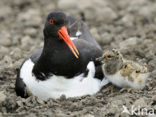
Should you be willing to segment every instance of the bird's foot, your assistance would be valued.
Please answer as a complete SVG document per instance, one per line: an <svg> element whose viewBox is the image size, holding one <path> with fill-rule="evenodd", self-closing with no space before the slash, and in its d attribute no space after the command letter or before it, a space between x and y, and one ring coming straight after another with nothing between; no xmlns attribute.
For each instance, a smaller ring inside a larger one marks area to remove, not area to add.
<svg viewBox="0 0 156 117"><path fill-rule="evenodd" d="M108 87L107 90L109 92L113 93L114 91L114 86L112 85Z"/></svg>
<svg viewBox="0 0 156 117"><path fill-rule="evenodd" d="M29 95L27 96L32 96L32 94L28 87L26 87L26 93Z"/></svg>

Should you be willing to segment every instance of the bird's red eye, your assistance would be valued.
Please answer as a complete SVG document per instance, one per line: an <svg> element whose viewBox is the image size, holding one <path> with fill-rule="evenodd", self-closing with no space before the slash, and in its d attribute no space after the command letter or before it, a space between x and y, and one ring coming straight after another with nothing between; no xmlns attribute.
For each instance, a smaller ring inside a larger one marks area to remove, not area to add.
<svg viewBox="0 0 156 117"><path fill-rule="evenodd" d="M50 25L51 24L54 24L54 22L52 18L49 20Z"/></svg>

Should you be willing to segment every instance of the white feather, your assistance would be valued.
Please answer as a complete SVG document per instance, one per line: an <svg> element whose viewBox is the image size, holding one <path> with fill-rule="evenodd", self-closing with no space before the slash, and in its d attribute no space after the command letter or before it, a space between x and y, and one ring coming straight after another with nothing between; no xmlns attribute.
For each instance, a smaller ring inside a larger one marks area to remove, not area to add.
<svg viewBox="0 0 156 117"><path fill-rule="evenodd" d="M106 75L106 79L107 77L109 81L113 84L119 87L124 88L130 88L143 89L145 86L146 79L148 75L149 74L140 74L136 77L134 81L131 81L127 78L129 77L125 77L121 76L120 72L119 70L116 74L112 75ZM141 79L141 83L139 82Z"/></svg>
<svg viewBox="0 0 156 117"><path fill-rule="evenodd" d="M72 41L76 39L78 39L79 36L82 35L82 34L83 33L78 30L76 33L76 37L70 37L70 38Z"/></svg>
<svg viewBox="0 0 156 117"><path fill-rule="evenodd" d="M83 35L81 34L83 33L78 30L76 33L76 35L77 37L81 35Z"/></svg>
<svg viewBox="0 0 156 117"><path fill-rule="evenodd" d="M78 39L78 37L70 37L70 38L72 41Z"/></svg>
<svg viewBox="0 0 156 117"><path fill-rule="evenodd" d="M113 84L119 87L124 87L125 88L130 86L126 83L128 82L127 79L129 78L121 76L120 71L119 71L113 75L107 75L105 74L109 81Z"/></svg>
<svg viewBox="0 0 156 117"><path fill-rule="evenodd" d="M89 69L89 73L87 77L83 77L83 74L80 75L71 79L66 79L66 78L62 76L58 76L54 75L52 76L48 79L44 81L36 80L35 76L33 74L32 76L32 71L34 64L31 60L32 59L28 59L23 65L20 71L20 76L33 95L43 99L54 98L58 98L62 95L64 94L67 98L69 97L73 97L86 95L89 94L91 95L96 93L100 90L103 85L104 84L108 84L104 80L102 84L100 80L93 78L93 77L95 73L95 67L93 62L90 62L87 67Z"/></svg>

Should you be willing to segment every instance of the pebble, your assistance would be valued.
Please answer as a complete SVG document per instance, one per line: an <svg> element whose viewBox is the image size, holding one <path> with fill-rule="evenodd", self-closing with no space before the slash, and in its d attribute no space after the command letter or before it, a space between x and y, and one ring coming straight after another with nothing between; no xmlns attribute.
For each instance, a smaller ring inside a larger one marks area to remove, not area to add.
<svg viewBox="0 0 156 117"><path fill-rule="evenodd" d="M127 26L133 26L134 18L134 16L129 14L127 14L123 16L121 20L122 22L123 23Z"/></svg>
<svg viewBox="0 0 156 117"><path fill-rule="evenodd" d="M6 31L2 31L0 34L0 45L6 46L10 46L11 44L11 42L10 37L11 37L9 33Z"/></svg>
<svg viewBox="0 0 156 117"><path fill-rule="evenodd" d="M41 99L37 98L37 102L40 104L44 104L44 101Z"/></svg>
<svg viewBox="0 0 156 117"><path fill-rule="evenodd" d="M29 9L24 13L22 12L18 14L17 20L22 22L27 26L40 26L42 21L40 11L39 9Z"/></svg>
<svg viewBox="0 0 156 117"><path fill-rule="evenodd" d="M93 0L79 0L78 5L78 9L81 11L83 11L88 8L91 8L93 3ZM76 0L75 0L76 2L78 1Z"/></svg>
<svg viewBox="0 0 156 117"><path fill-rule="evenodd" d="M112 100L111 104L115 107L118 105L118 106L122 106L123 105L123 101L121 100Z"/></svg>
<svg viewBox="0 0 156 117"><path fill-rule="evenodd" d="M54 11L56 6L54 5L56 4L48 4L47 6L46 4L45 12L50 13L48 12ZM44 0L43 2L45 2Z"/></svg>
<svg viewBox="0 0 156 117"><path fill-rule="evenodd" d="M14 34L12 38L12 45L16 45L20 43L19 40L21 39L21 35L15 34Z"/></svg>
<svg viewBox="0 0 156 117"><path fill-rule="evenodd" d="M138 14L144 18L149 18L153 16L153 14L156 14L156 10L154 9L156 9L156 5L154 4L152 5L148 5L144 6L139 9Z"/></svg>
<svg viewBox="0 0 156 117"><path fill-rule="evenodd" d="M17 61L20 57L21 59L22 52L21 54L21 49L17 48L16 48L12 50L10 54L10 55L16 59Z"/></svg>
<svg viewBox="0 0 156 117"><path fill-rule="evenodd" d="M87 114L82 117L94 117L96 116L89 114Z"/></svg>
<svg viewBox="0 0 156 117"><path fill-rule="evenodd" d="M156 58L153 58L153 59L149 61L148 65L149 67L149 71L153 71L155 69L156 63Z"/></svg>
<svg viewBox="0 0 156 117"><path fill-rule="evenodd" d="M114 10L110 7L109 6L107 1L99 0L98 1L92 0L78 0L80 1L74 0L67 0L69 1L63 0L59 0L57 5L58 5L59 10L60 9L65 10L68 12L73 14L74 11L74 14L77 14L83 11L85 15L87 20L93 20L102 21L104 23L110 23L116 19L118 17Z"/></svg>
<svg viewBox="0 0 156 117"><path fill-rule="evenodd" d="M8 48L4 46L0 46L0 56L1 60L2 58L5 54L9 52L9 49Z"/></svg>
<svg viewBox="0 0 156 117"><path fill-rule="evenodd" d="M10 7L5 5L6 6L1 6L0 9L0 19L6 18L10 13L11 15L12 9ZM4 13L4 11L5 11L5 12Z"/></svg>
<svg viewBox="0 0 156 117"><path fill-rule="evenodd" d="M112 8L108 7L104 7L102 8L98 8L96 14L97 21L102 21L102 22L107 24L108 23L112 23L118 16Z"/></svg>
<svg viewBox="0 0 156 117"><path fill-rule="evenodd" d="M7 64L11 64L12 62L12 60L10 56L9 55L5 55L3 59L4 63L5 61L4 65L6 63Z"/></svg>
<svg viewBox="0 0 156 117"><path fill-rule="evenodd" d="M135 37L130 37L132 38L129 38L119 43L120 49L126 49L131 46L135 46L137 43L137 39L139 38Z"/></svg>
<svg viewBox="0 0 156 117"><path fill-rule="evenodd" d="M33 28L28 28L24 30L24 34L27 35L34 37L37 35L37 29Z"/></svg>
<svg viewBox="0 0 156 117"><path fill-rule="evenodd" d="M101 37L101 42L103 45L107 45L111 43L113 38L111 34L106 32L102 34Z"/></svg>
<svg viewBox="0 0 156 117"><path fill-rule="evenodd" d="M61 9L63 8L64 10L69 9L76 9L77 7L78 1L76 0L59 0L57 6L58 4L58 8Z"/></svg>
<svg viewBox="0 0 156 117"><path fill-rule="evenodd" d="M156 69L152 71L152 75L155 76L156 76ZM156 99L156 98L155 97L155 99Z"/></svg>
<svg viewBox="0 0 156 117"><path fill-rule="evenodd" d="M19 100L15 103L17 103L17 105L22 107L23 106L23 102L20 100Z"/></svg>
<svg viewBox="0 0 156 117"><path fill-rule="evenodd" d="M28 36L24 36L21 40L21 45L22 49L29 50L30 49L30 45L32 42L32 41L31 37L27 35Z"/></svg>
<svg viewBox="0 0 156 117"><path fill-rule="evenodd" d="M0 113L0 117L3 117L1 111Z"/></svg>
<svg viewBox="0 0 156 117"><path fill-rule="evenodd" d="M146 103L144 98L139 98L141 99L137 99L134 103L134 106L139 107L137 106L142 107L146 107L147 105L147 103Z"/></svg>
<svg viewBox="0 0 156 117"><path fill-rule="evenodd" d="M0 103L4 101L5 101L6 97L6 96L3 91L0 91Z"/></svg>
<svg viewBox="0 0 156 117"><path fill-rule="evenodd" d="M153 97L152 95L152 100L155 101L156 101L156 95L154 95Z"/></svg>
<svg viewBox="0 0 156 117"><path fill-rule="evenodd" d="M101 40L97 30L96 28L91 28L90 31L92 35L97 42L101 42L99 41Z"/></svg>
<svg viewBox="0 0 156 117"><path fill-rule="evenodd" d="M89 20L94 20L95 16L92 14L96 14L94 9L90 8L92 9L86 9L85 14L86 19Z"/></svg>

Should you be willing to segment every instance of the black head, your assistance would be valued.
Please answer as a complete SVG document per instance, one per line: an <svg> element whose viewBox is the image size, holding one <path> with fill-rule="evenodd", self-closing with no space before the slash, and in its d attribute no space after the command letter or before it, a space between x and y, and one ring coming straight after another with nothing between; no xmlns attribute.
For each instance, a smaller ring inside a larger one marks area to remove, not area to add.
<svg viewBox="0 0 156 117"><path fill-rule="evenodd" d="M57 31L62 27L67 25L68 22L67 17L63 12L57 11L56 12L52 12L48 14L45 24L44 31L44 35L47 36L54 36L52 37L57 36L58 36L58 35Z"/></svg>
<svg viewBox="0 0 156 117"><path fill-rule="evenodd" d="M62 40L66 43L69 48L75 56L77 59L79 54L79 53L76 47L70 38L69 33L68 35L67 27L66 27L68 22L67 17L63 12L60 12L56 11L58 12L53 12L49 14L46 20L44 31L44 37L45 43L54 42L54 41L58 43L61 43L58 41Z"/></svg>

